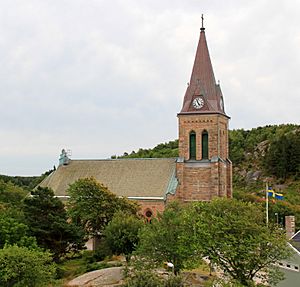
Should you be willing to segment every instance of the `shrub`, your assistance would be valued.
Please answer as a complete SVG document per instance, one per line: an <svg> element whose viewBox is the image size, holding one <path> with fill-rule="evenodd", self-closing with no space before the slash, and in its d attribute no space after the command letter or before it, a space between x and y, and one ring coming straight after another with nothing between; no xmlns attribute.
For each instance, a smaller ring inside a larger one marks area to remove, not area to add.
<svg viewBox="0 0 300 287"><path fill-rule="evenodd" d="M55 273L55 266L52 262L52 259L49 253L35 250L31 250L25 247L20 247L16 246L6 246L0 250L0 286L8 286L21 287L25 286L32 287L40 287L50 283L48 282L54 279Z"/></svg>
<svg viewBox="0 0 300 287"><path fill-rule="evenodd" d="M94 261L103 261L105 258L110 257L113 255L111 250L105 239L102 239L99 243L98 247L97 248L94 252L93 259L94 257Z"/></svg>

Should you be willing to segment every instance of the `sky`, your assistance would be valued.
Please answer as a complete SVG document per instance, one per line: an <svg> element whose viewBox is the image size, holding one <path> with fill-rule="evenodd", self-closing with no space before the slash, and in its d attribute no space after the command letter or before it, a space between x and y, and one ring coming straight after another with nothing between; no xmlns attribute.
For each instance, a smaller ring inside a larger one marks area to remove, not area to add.
<svg viewBox="0 0 300 287"><path fill-rule="evenodd" d="M100 159L144 148L150 148L160 143L178 138L177 114L181 108L184 94L190 77L201 26L201 16L203 12L206 36L216 79L220 81L227 114L231 117L230 129L247 129L273 124L300 123L299 99L300 95L300 0L229 0L225 1L205 0L110 0L0 0L0 174L13 175L39 175L57 165L60 152L64 148L70 151L72 159Z"/></svg>

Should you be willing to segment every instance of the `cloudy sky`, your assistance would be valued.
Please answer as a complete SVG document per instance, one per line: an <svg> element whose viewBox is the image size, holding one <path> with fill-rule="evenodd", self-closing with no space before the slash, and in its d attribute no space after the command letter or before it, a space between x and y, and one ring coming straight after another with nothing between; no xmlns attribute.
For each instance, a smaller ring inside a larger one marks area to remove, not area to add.
<svg viewBox="0 0 300 287"><path fill-rule="evenodd" d="M220 80L227 113L231 116L230 129L242 128L248 129L269 124L300 123L299 99L300 95L300 0L231 0L224 1L202 0L53 0L0 0L0 152L0 174L17 175L39 175L57 164L61 148L71 149L73 159L108 158L112 155L153 146L177 138L177 114L180 110L185 90L190 76L201 24L201 13L205 15L206 35L216 79Z"/></svg>

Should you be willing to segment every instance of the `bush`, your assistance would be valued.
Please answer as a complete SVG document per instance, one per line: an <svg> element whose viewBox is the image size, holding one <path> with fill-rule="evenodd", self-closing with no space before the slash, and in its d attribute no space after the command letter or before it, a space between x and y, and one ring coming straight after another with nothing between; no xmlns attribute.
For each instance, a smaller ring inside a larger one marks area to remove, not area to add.
<svg viewBox="0 0 300 287"><path fill-rule="evenodd" d="M138 271L136 270L129 274L129 279L128 277L127 281L123 287L183 287L183 281L181 276L169 275L167 279L165 279L161 277L152 271L146 270L140 270Z"/></svg>
<svg viewBox="0 0 300 287"><path fill-rule="evenodd" d="M39 287L44 286L50 282L54 278L55 274L55 266L52 262L52 259L49 253L35 250L31 250L25 247L20 247L16 246L6 246L0 250L0 286L5 286L24 287L22 286Z"/></svg>
<svg viewBox="0 0 300 287"><path fill-rule="evenodd" d="M172 274L168 278L165 282L163 286L166 287L183 287L184 285L183 286L183 281L182 277L177 275L178 276L176 276Z"/></svg>
<svg viewBox="0 0 300 287"><path fill-rule="evenodd" d="M132 275L123 286L126 287L163 287L162 281L157 275L150 271L137 271L132 274Z"/></svg>
<svg viewBox="0 0 300 287"><path fill-rule="evenodd" d="M102 239L99 243L98 247L97 248L94 252L93 259L94 257L94 261L103 261L105 258L110 257L113 255L111 250L105 239Z"/></svg>

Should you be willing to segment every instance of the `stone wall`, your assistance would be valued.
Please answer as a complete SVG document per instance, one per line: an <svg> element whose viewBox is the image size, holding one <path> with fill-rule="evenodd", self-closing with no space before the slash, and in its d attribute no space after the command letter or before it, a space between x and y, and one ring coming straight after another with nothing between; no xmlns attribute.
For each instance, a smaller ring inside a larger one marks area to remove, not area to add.
<svg viewBox="0 0 300 287"><path fill-rule="evenodd" d="M164 200L138 200L137 203L139 204L140 208L140 214L142 214L146 218L150 219L152 217L156 217L158 213L162 213L163 212L165 207L165 203ZM148 214L149 216L149 210L152 214L151 217L147 216Z"/></svg>
<svg viewBox="0 0 300 287"><path fill-rule="evenodd" d="M178 114L179 122L179 154L180 160L177 164L176 170L176 174L179 184L176 193L176 198L185 201L194 201L201 200L208 201L215 197L232 197L232 164L228 158L229 154L228 133L228 118L220 114ZM190 134L192 131L196 133L196 160L190 160ZM208 159L202 159L202 132L208 131Z"/></svg>
<svg viewBox="0 0 300 287"><path fill-rule="evenodd" d="M189 160L189 136L191 131L194 131L196 134L196 160L202 160L202 141L201 139L203 130L208 132L209 159L215 156L226 159L228 157L228 119L226 116L218 114L209 114L205 115L201 114L196 114L192 115L179 115L179 157Z"/></svg>

